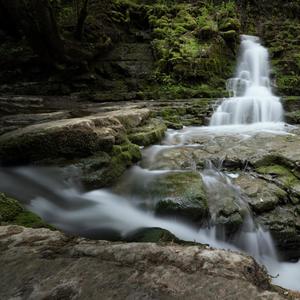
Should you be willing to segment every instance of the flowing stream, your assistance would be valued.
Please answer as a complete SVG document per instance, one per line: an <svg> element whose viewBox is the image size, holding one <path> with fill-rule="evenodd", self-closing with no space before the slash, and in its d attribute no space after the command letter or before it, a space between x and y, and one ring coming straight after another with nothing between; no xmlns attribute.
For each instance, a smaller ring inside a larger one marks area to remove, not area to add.
<svg viewBox="0 0 300 300"><path fill-rule="evenodd" d="M239 175L221 172L222 163L217 167L208 160L206 168L199 168L192 156L187 158L187 165L183 168L169 168L165 166L155 167L162 154L179 149L200 149L201 144L192 142L194 137L200 138L204 135L212 138L228 135L234 137L238 135L248 138L258 132L265 131L274 134L289 134L285 131L286 126L283 122L283 110L279 98L272 94L269 73L268 51L260 44L258 38L250 36L242 36L241 53L236 78L230 79L227 86L232 98L224 99L213 115L209 127L189 127L179 131L169 130L161 145L155 145L143 150L143 159L140 164L131 168L113 190L97 190L87 193L81 191L73 183L67 183L60 179L55 170L32 168L0 169L0 190L18 198L30 209L40 215L43 219L64 231L94 238L104 238L108 236L124 237L141 228L159 227L167 230L183 240L208 244L213 247L244 251L250 254L267 267L268 271L274 278L273 283L292 289L300 290L300 264L285 263L278 260L275 248L270 233L255 223L245 197L237 186L232 183L232 178ZM183 172L188 169L199 173L199 185L202 178L209 199L209 207L211 218L210 224L201 228L184 223L177 218L169 219L155 216L155 198L147 196L144 192L152 182L167 174ZM245 212L244 225L229 241L216 224L215 210L227 194L236 199L237 206Z"/></svg>

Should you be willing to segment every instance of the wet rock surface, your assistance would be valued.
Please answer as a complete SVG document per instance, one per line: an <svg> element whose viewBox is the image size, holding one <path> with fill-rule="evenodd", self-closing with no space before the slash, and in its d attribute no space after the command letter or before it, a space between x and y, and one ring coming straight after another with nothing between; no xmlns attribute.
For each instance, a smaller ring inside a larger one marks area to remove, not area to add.
<svg viewBox="0 0 300 300"><path fill-rule="evenodd" d="M2 122L12 122L16 119L17 129L6 132L0 136L0 160L3 165L14 165L33 164L41 166L59 166L67 170L76 169L82 176L82 181L89 187L101 187L109 184L124 172L126 168L140 159L141 154L138 146L129 142L126 134L133 129L146 124L150 116L150 110L145 108L129 107L123 110L115 109L88 115L81 117L75 117L69 112L60 112L24 115L20 115L15 119L8 116L2 118ZM157 139L162 138L163 131Z"/></svg>
<svg viewBox="0 0 300 300"><path fill-rule="evenodd" d="M151 101L103 103L99 104L84 100L76 96L72 97L56 97L4 96L0 98L2 110L0 112L0 160L2 165L8 165L33 164L39 166L58 166L74 177L79 177L87 188L97 188L110 185L130 166L141 158L138 147L160 142L166 132L166 125L173 127L176 125L180 127L187 122L204 122L207 115L207 110L210 105L209 101L200 99L152 102ZM176 124L168 121L178 112Z"/></svg>
<svg viewBox="0 0 300 300"><path fill-rule="evenodd" d="M187 127L177 131L169 130L162 146L158 145L146 149L140 166L151 172L173 170L176 174L162 174L158 181L153 177L139 174L127 187L127 194L133 193L147 198L153 210L160 214L177 217L181 216L202 225L207 224L213 209L217 224L228 226L230 232L235 232L241 226L244 216L243 209L235 202L234 197L223 195L221 206L215 206L207 195L199 174L205 167L206 160L210 160L217 165L222 161L222 170L231 173L239 175L232 181L246 198L257 221L266 228L270 229L284 258L296 258L300 257L299 200L300 172L299 131L297 127L292 128L288 134L281 135L268 131L252 133L226 134L204 128L193 128ZM37 107L28 107L22 106L23 114L2 116L0 121L3 126L0 141L1 160L6 164L32 163L36 165L59 166L67 177L71 176L82 181L87 189L94 189L110 186L131 166L142 158L139 146L160 142L165 134L167 127L180 127L184 125L205 123L214 102L203 99L172 101L112 103L98 104L77 100L76 109L72 109L72 102L56 98L30 97L26 101ZM15 109L19 100L11 97ZM148 151L156 154L154 156L148 155ZM194 176L185 176L190 173Z"/></svg>
<svg viewBox="0 0 300 300"><path fill-rule="evenodd" d="M286 259L299 258L300 239L299 222L299 186L300 182L299 171L300 156L299 147L300 140L298 127L294 127L284 133L267 130L259 132L229 133L218 132L208 128L185 128L178 132L174 131L169 131L165 146L153 146L151 155L147 155L141 165L154 171L156 170L177 172L179 170L187 172L196 169L200 172L204 169L207 161L211 161L229 176L234 176L231 180L239 190L240 195L249 206L255 219L266 229L270 230L278 247L281 256ZM214 190L212 195L206 194L207 201L210 213L215 219L215 223L229 226L229 233L235 231L242 225L245 214L244 208L237 203L234 195L229 195L228 186L216 197ZM215 188L220 190L221 186Z"/></svg>
<svg viewBox="0 0 300 300"><path fill-rule="evenodd" d="M16 226L0 226L1 267L0 298L5 299L19 298L24 299L43 299L47 298L64 299L99 299L99 295L105 299L126 299L133 298L154 299L215 299L215 295L221 295L225 299L293 299L297 299L297 295L290 292L286 292L271 285L268 277L264 270L250 257L237 253L211 249L204 246L182 246L175 244L132 243L114 243L103 241L93 241L80 238L68 237L59 232L45 229L27 229Z"/></svg>

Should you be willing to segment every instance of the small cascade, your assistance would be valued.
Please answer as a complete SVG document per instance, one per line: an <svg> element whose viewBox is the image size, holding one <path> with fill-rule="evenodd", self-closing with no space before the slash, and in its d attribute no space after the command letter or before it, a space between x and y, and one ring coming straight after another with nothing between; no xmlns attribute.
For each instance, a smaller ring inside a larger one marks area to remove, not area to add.
<svg viewBox="0 0 300 300"><path fill-rule="evenodd" d="M254 257L260 262L262 262L265 256L275 260L277 259L275 247L271 236L269 232L264 230L260 225L255 223L246 196L242 194L240 188L232 183L230 176L220 171L222 164L220 163L219 168L216 168L211 161L208 161L205 169L201 173L202 178L205 185L207 194L210 200L209 202L211 217L211 222L210 237L212 234L214 239L225 241L229 238L226 233L226 227L218 225L218 213L223 209L225 205L231 206L232 205L236 206L236 209L243 213L244 221L242 226L230 239L232 244L248 253ZM234 178L236 174L229 174Z"/></svg>
<svg viewBox="0 0 300 300"><path fill-rule="evenodd" d="M260 44L259 38L254 36L243 35L241 43L241 54L236 73L236 77L232 78L227 81L227 89L231 98L225 98L213 115L210 122L210 126L231 125L274 122L281 122L283 119L283 110L280 98L273 95L271 85L270 74L269 57L268 50Z"/></svg>

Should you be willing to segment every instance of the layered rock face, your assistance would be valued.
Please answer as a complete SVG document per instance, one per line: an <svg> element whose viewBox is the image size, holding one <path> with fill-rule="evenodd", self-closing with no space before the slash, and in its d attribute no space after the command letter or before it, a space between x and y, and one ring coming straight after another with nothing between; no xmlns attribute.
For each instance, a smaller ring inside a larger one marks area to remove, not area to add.
<svg viewBox="0 0 300 300"><path fill-rule="evenodd" d="M0 50L4 58L0 75L1 81L0 92L9 94L50 95L69 95L76 92L100 102L109 101L123 101L135 99L207 97L222 96L224 81L232 72L234 56L237 48L240 25L236 3L213 3L181 1L169 1L165 2L155 1L100 0L90 2L88 16L85 23L83 39L70 49L70 54L77 57L72 66L62 65L49 71L36 63L37 57L30 48L27 42L10 36L3 32L0 38L4 41L1 45ZM72 16L76 14L69 1L53 2L59 28L68 48L73 42L70 38L76 25Z"/></svg>
<svg viewBox="0 0 300 300"><path fill-rule="evenodd" d="M0 159L3 165L20 165L24 164L47 165L59 165L64 168L74 167L81 173L82 179L87 185L92 186L98 184L98 187L109 184L124 172L125 169L133 163L138 161L141 156L139 146L130 142L127 136L131 131L135 130L132 140L141 144L145 141L145 143L149 143L149 136L151 137L150 142L154 142L162 138L166 129L163 123L157 120L157 126L161 126L160 129L150 127L141 128L139 141L134 140L138 132L137 127L147 124L150 120L150 110L132 107L128 107L124 110L116 110L100 113L79 118L74 118L69 114L65 112L58 113L61 116L67 118L63 119L55 120L57 113L49 113L47 116L50 120L37 118L45 113L33 115L30 121L37 124L26 126L6 133L1 136L0 146L1 150Z"/></svg>
<svg viewBox="0 0 300 300"><path fill-rule="evenodd" d="M93 241L77 238L68 237L59 232L45 229L27 229L16 226L1 226L0 231L0 242L1 252L0 256L1 270L0 295L1 299L100 299L165 299L215 299L216 295L221 295L225 299L293 299L297 297L291 292L280 291L270 284L268 276L262 268L250 257L237 253L211 249L204 246L182 246L174 244L133 243L112 243L104 241Z"/></svg>

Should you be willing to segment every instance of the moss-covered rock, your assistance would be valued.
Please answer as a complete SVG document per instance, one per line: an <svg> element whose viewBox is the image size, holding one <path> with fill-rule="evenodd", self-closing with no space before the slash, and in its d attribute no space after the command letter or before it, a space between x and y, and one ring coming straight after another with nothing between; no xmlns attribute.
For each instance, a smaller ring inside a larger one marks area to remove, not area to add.
<svg viewBox="0 0 300 300"><path fill-rule="evenodd" d="M207 220L209 213L207 202L202 180L198 173L188 172L177 173L175 172L160 177L152 182L150 186L150 192L157 203L155 210L158 215L180 216L192 222L197 222L201 224Z"/></svg>
<svg viewBox="0 0 300 300"><path fill-rule="evenodd" d="M122 125L115 120L115 124L110 124L110 127L103 127L98 124L102 119L100 116L99 120L95 119L93 120L86 118L68 119L33 125L4 134L0 138L0 160L4 163L12 164L15 163L27 163L49 158L66 157L64 158L83 157L88 156L100 150L110 151L115 143L117 136L122 132Z"/></svg>
<svg viewBox="0 0 300 300"><path fill-rule="evenodd" d="M163 121L156 119L151 119L146 125L131 130L128 136L129 140L133 143L142 146L147 146L158 142L161 141L165 134L165 132L167 128Z"/></svg>
<svg viewBox="0 0 300 300"><path fill-rule="evenodd" d="M277 186L262 179L257 178L257 176L253 176L245 174L240 176L235 180L235 184L241 187L242 190L248 197L249 204L253 211L258 214L268 211L272 210L281 203L285 203L288 198L287 192Z"/></svg>
<svg viewBox="0 0 300 300"><path fill-rule="evenodd" d="M136 145L129 142L123 144L114 146L110 154L99 152L89 158L83 159L73 165L80 170L80 180L84 183L85 188L90 189L105 187L112 185L125 171L129 167L141 159L141 152L139 146Z"/></svg>
<svg viewBox="0 0 300 300"><path fill-rule="evenodd" d="M4 195L4 194L0 193L0 225L4 225L11 224L23 226L27 227L38 228L46 227L51 229L52 227L44 222L42 219L33 213L23 208L18 201Z"/></svg>
<svg viewBox="0 0 300 300"><path fill-rule="evenodd" d="M262 166L258 168L257 167L257 172L266 175L266 174L270 175L272 179L286 191L288 192L289 196L290 199L292 203L296 204L300 202L300 181L298 177L290 170L286 167L281 165L272 165L270 166Z"/></svg>

